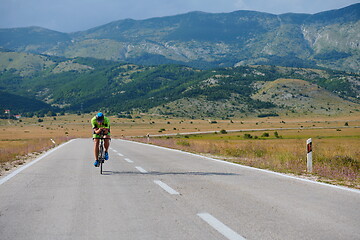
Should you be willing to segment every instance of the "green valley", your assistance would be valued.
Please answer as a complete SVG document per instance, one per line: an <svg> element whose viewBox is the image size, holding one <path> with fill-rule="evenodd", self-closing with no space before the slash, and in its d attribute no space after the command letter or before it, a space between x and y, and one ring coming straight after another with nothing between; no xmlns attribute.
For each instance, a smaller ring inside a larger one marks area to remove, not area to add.
<svg viewBox="0 0 360 240"><path fill-rule="evenodd" d="M1 91L41 101L52 107L54 111L87 112L99 110L115 113L147 112L164 115L183 116L194 118L215 117L227 118L245 116L256 116L262 114L293 114L297 113L334 114L355 112L359 110L359 74L328 70L265 66L243 66L203 70L180 65L169 65L147 66L128 64L96 59L84 58L68 59L28 54L27 58L37 59L38 71L33 70L27 62L18 60L26 57L21 53L12 53L6 52L0 54L2 73L0 77ZM13 60L4 64L10 55ZM14 108L23 113L24 109Z"/></svg>

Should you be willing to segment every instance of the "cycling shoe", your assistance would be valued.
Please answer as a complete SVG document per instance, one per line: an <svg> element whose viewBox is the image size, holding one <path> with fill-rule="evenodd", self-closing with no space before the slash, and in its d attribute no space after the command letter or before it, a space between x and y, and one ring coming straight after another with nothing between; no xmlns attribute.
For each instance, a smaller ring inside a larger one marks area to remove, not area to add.
<svg viewBox="0 0 360 240"><path fill-rule="evenodd" d="M99 167L100 163L98 160L95 160L94 165L95 167Z"/></svg>

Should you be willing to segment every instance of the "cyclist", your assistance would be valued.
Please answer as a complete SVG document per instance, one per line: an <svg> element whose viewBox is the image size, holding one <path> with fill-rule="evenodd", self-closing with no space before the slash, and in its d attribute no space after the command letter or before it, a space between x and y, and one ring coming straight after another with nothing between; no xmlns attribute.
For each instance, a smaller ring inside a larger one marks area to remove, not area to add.
<svg viewBox="0 0 360 240"><path fill-rule="evenodd" d="M103 135L104 140L105 154L105 160L109 159L108 151L110 144L110 123L109 118L105 117L103 113L99 112L91 120L91 122L93 130L94 152L95 160L94 165L95 167L99 167L100 163L98 159L99 149L100 135Z"/></svg>

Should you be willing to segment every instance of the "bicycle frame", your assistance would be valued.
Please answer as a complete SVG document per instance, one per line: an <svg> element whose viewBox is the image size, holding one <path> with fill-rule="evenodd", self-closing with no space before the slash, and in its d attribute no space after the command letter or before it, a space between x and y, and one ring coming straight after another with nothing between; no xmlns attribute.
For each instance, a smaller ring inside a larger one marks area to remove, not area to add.
<svg viewBox="0 0 360 240"><path fill-rule="evenodd" d="M99 143L99 152L98 159L100 163L100 174L102 174L103 166L102 166L104 162L105 158L104 143L104 138L100 138Z"/></svg>
<svg viewBox="0 0 360 240"><path fill-rule="evenodd" d="M102 174L103 170L103 165L105 158L105 147L104 145L105 139L109 139L110 141L110 138L105 138L103 132L100 133L102 134L99 134L100 137L96 139L99 139L99 147L98 160L100 164L100 174Z"/></svg>

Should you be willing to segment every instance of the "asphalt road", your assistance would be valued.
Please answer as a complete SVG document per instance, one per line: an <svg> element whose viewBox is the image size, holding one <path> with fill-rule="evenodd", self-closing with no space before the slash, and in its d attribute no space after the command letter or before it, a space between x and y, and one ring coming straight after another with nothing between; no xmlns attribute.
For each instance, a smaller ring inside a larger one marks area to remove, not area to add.
<svg viewBox="0 0 360 240"><path fill-rule="evenodd" d="M110 159L104 165L104 175L100 175L99 170L93 166L92 140L88 139L77 139L59 147L37 160L6 177L0 178L0 239L130 239L198 240L245 239L360 239L360 191L334 187L240 166L177 151L114 139L111 144Z"/></svg>

